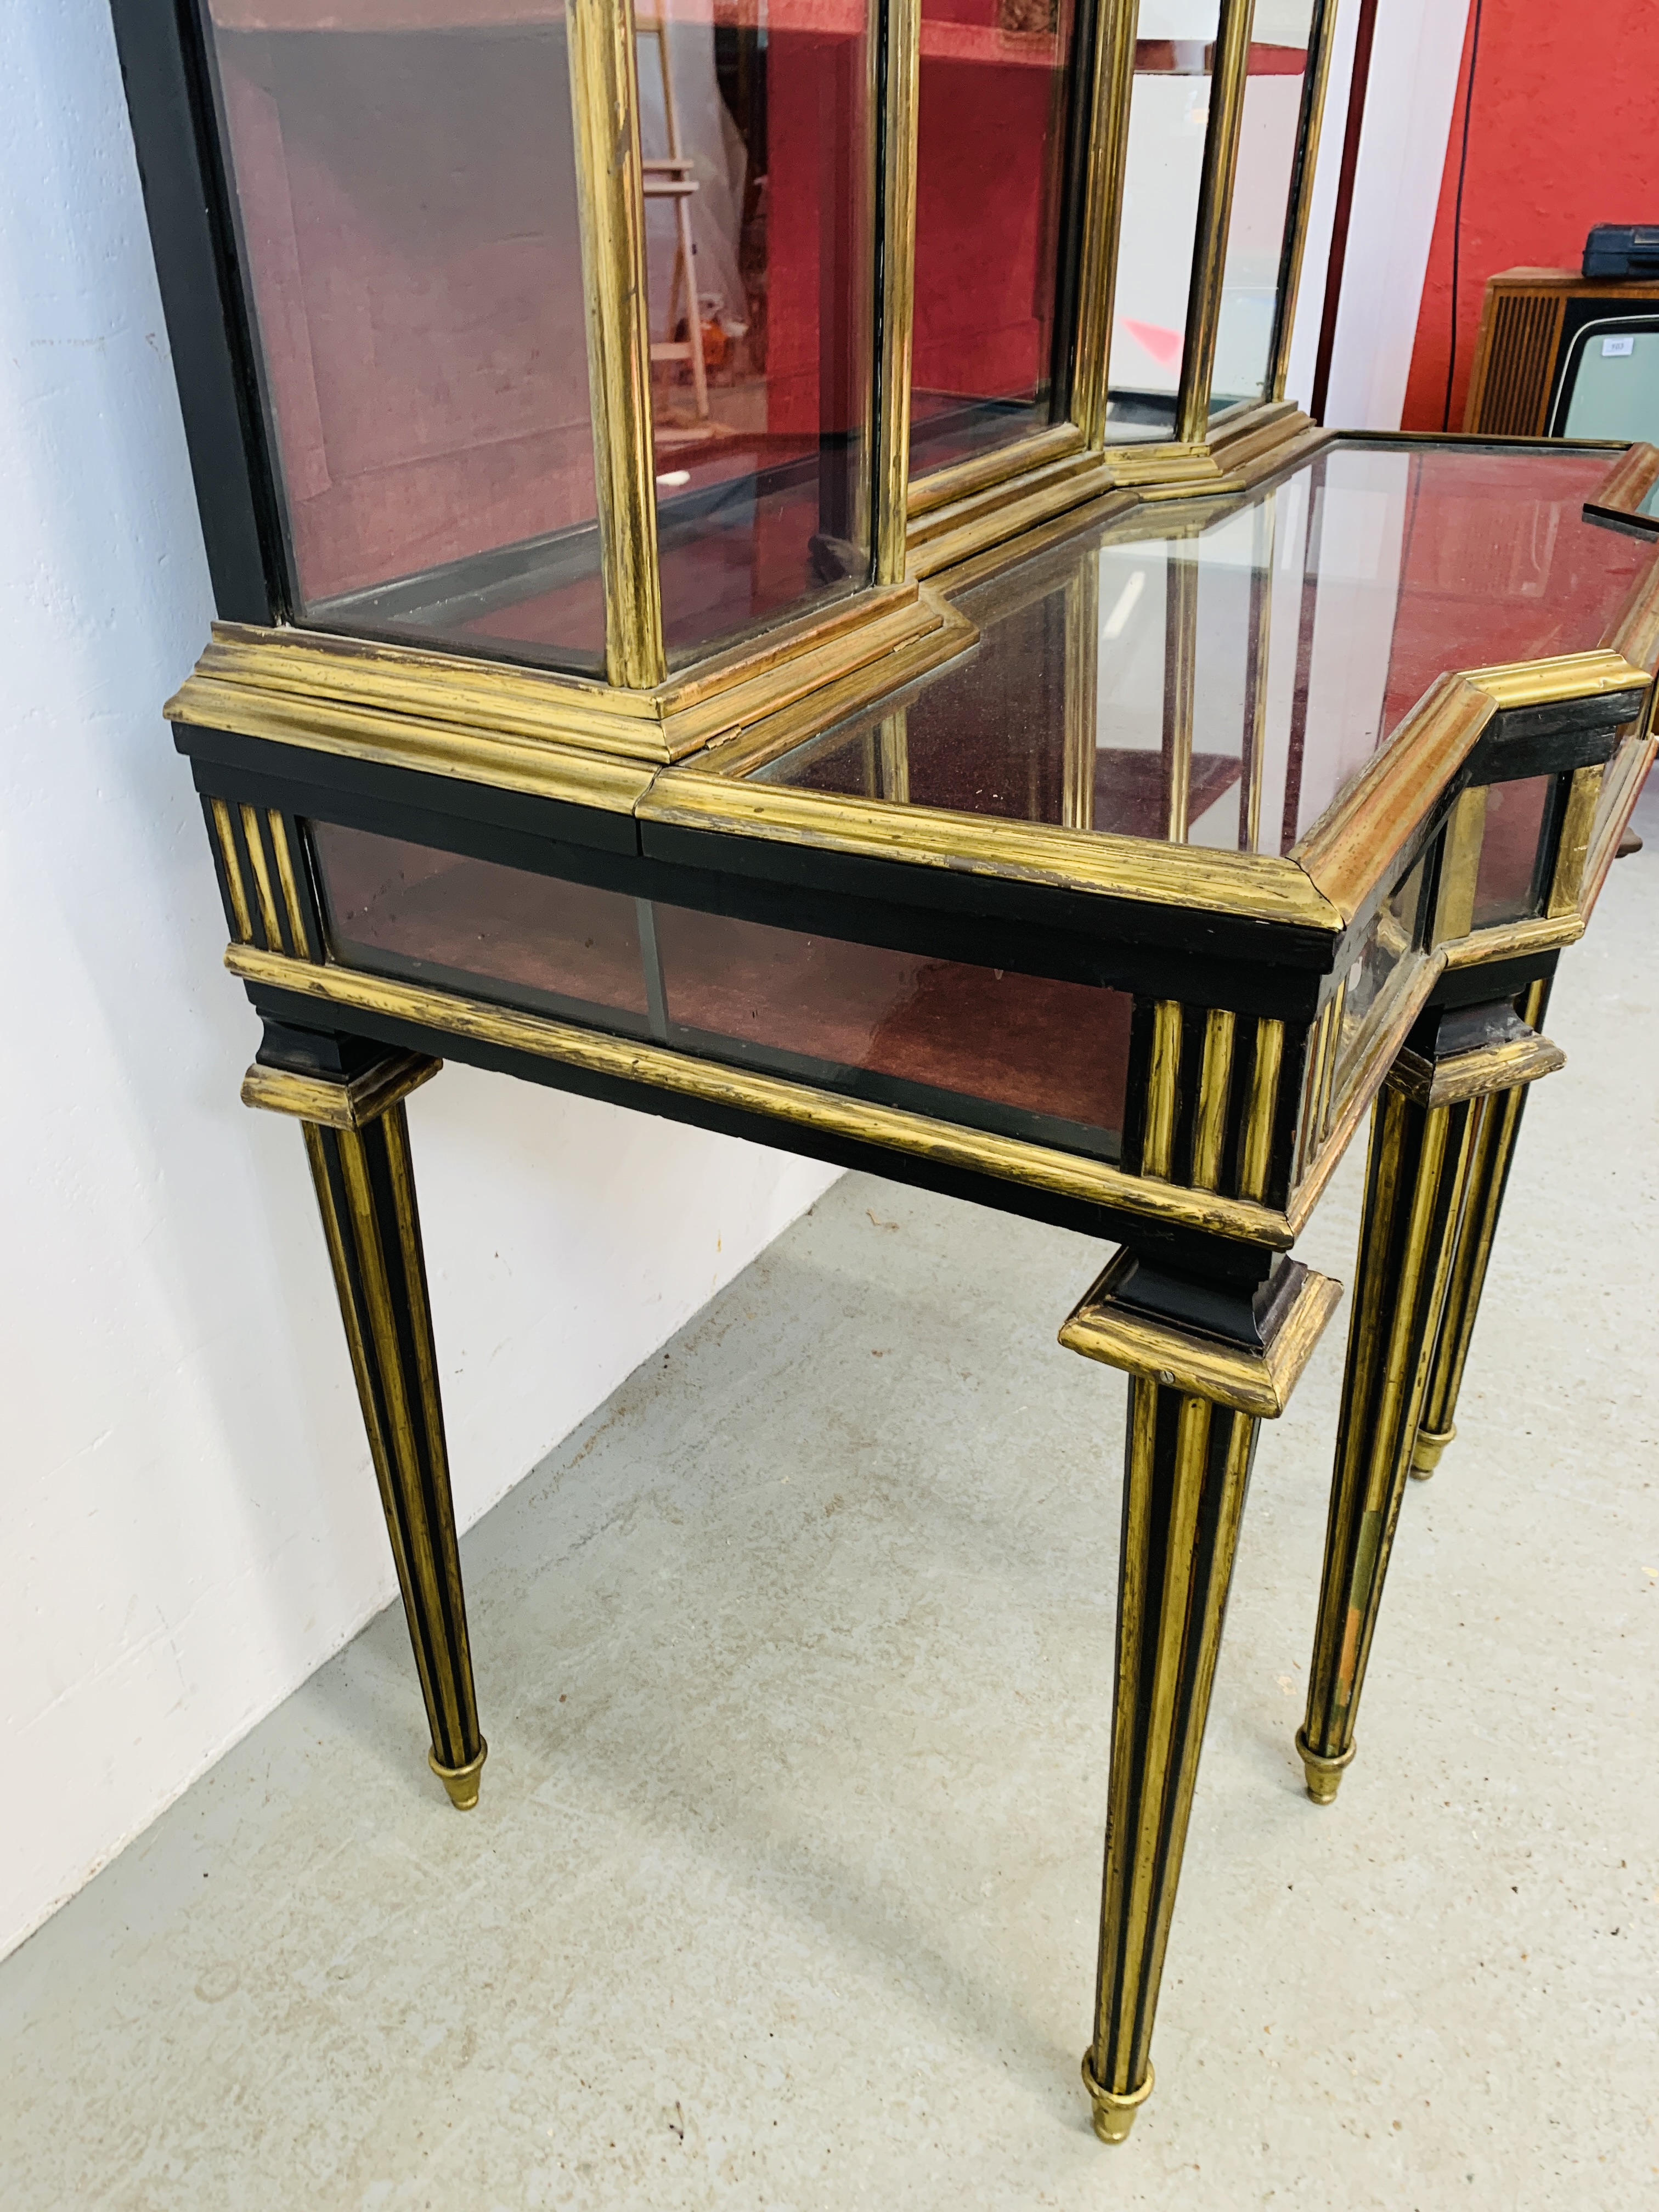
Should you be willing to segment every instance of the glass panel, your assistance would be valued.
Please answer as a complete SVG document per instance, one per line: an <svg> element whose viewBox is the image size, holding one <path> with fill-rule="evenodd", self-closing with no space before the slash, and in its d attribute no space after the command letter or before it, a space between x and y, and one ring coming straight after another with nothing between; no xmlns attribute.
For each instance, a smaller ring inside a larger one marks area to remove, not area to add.
<svg viewBox="0 0 1659 2212"><path fill-rule="evenodd" d="M1219 0L1142 0L1139 16L1109 364L1108 438L1113 442L1172 437L1195 248L1198 198L1209 113L1211 64L1218 22Z"/></svg>
<svg viewBox="0 0 1659 2212"><path fill-rule="evenodd" d="M311 624L404 635L589 669L602 663L604 634L566 39L559 0L522 11L483 0L392 8L383 0L212 0L210 40L300 615Z"/></svg>
<svg viewBox="0 0 1659 2212"><path fill-rule="evenodd" d="M1313 15L1313 0L1256 0L1243 100L1212 385L1212 414L1243 400L1261 398L1266 387Z"/></svg>
<svg viewBox="0 0 1659 2212"><path fill-rule="evenodd" d="M1563 382L1565 416L1558 402L1552 433L1571 438L1650 441L1659 438L1659 331L1650 316L1612 319L1593 324L1577 338Z"/></svg>
<svg viewBox="0 0 1659 2212"><path fill-rule="evenodd" d="M1540 872L1550 854L1540 850L1553 825L1552 799L1557 779L1551 775L1491 785L1486 790L1484 824L1477 867L1473 918L1474 928L1531 917L1540 910L1544 884Z"/></svg>
<svg viewBox="0 0 1659 2212"><path fill-rule="evenodd" d="M637 17L659 529L665 642L676 659L867 583L871 565L870 481L873 273L866 8L858 0L668 0Z"/></svg>
<svg viewBox="0 0 1659 2212"><path fill-rule="evenodd" d="M1103 1158L1119 1155L1131 1000L1119 991L877 948L663 904L319 821L308 825L332 957L358 969L448 988L725 1060L763 1067L825 1087Z"/></svg>
<svg viewBox="0 0 1659 2212"><path fill-rule="evenodd" d="M1653 553L1647 539L1583 521L1582 504L1606 475L1605 456L1547 447L1504 451L1338 443L1207 526L1168 538L1148 515L1083 534L962 595L958 604L982 634L972 653L866 715L848 720L757 770L763 780L1120 834L1266 852L1289 852L1445 672L1595 647Z"/></svg>
<svg viewBox="0 0 1659 2212"><path fill-rule="evenodd" d="M1339 1103L1355 1049L1365 1036L1370 1015L1418 945L1419 914L1427 856L1419 860L1379 909L1344 981L1332 1097Z"/></svg>
<svg viewBox="0 0 1659 2212"><path fill-rule="evenodd" d="M910 467L915 475L1011 442L1048 421L1072 28L1071 0L921 0Z"/></svg>
<svg viewBox="0 0 1659 2212"><path fill-rule="evenodd" d="M647 1034L648 1022L637 906L633 897L319 821L310 829L331 952L344 963L496 999L639 1035Z"/></svg>
<svg viewBox="0 0 1659 2212"><path fill-rule="evenodd" d="M827 1085L1103 1157L1117 1157L1127 1066L1130 997L1121 992L871 947L658 904L654 912L670 1037Z"/></svg>

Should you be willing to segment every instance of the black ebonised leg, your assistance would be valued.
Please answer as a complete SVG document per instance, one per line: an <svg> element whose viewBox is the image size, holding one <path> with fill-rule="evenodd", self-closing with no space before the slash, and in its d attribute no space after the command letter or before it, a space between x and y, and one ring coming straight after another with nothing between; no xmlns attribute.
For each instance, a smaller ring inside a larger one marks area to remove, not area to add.
<svg viewBox="0 0 1659 2212"><path fill-rule="evenodd" d="M1455 1412L1529 1085L1520 1085L1492 1098L1475 1138L1470 1162L1468 1197L1453 1255L1446 1301L1412 1459L1411 1473L1420 1480L1431 1476L1455 1432ZM1524 1018L1534 1030L1543 1019L1549 995L1549 981L1541 979L1531 987L1522 1006Z"/></svg>
<svg viewBox="0 0 1659 2212"><path fill-rule="evenodd" d="M1560 1065L1562 1056L1504 1005L1428 1014L1388 1079L1373 1110L1364 1216L1345 1373L1321 1596L1306 1715L1297 1738L1311 1798L1330 1803L1354 1753L1354 1723L1466 1204L1471 1161L1481 1155L1487 1124L1503 1094Z"/></svg>
<svg viewBox="0 0 1659 2212"><path fill-rule="evenodd" d="M1127 1252L1111 1265L1060 1332L1063 1344L1130 1371L1110 1780L1093 2042L1082 2063L1097 2134L1108 2142L1123 2141L1152 2084L1151 2039L1239 1529L1261 1419L1279 1413L1339 1294L1339 1285L1287 1262L1256 1299L1235 1299L1240 1325L1233 1342L1172 1322L1170 1277L1149 1282ZM1229 1300L1202 1289L1209 1319L1226 1322ZM1137 1302L1137 1292L1160 1302L1164 1311Z"/></svg>
<svg viewBox="0 0 1659 2212"><path fill-rule="evenodd" d="M349 1040L295 1041L295 1032L268 1030L266 1048L310 1060L309 1066L275 1064L262 1053L244 1085L247 1103L290 1112L301 1119L431 1732L430 1763L458 1808L476 1806L486 1747L477 1718L438 1378L404 1097L440 1065L413 1054L352 1052Z"/></svg>

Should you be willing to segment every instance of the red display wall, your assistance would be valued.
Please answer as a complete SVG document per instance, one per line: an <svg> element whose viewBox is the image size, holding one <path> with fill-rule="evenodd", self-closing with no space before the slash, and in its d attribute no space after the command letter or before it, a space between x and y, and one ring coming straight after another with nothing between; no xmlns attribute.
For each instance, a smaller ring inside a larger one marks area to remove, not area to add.
<svg viewBox="0 0 1659 2212"><path fill-rule="evenodd" d="M1655 129L1659 115L1659 8L1649 0L1485 0L1475 69L1462 207L1455 357L1448 427L1460 429L1486 278L1498 271L1522 265L1578 269L1587 231L1595 222L1659 222ZM1445 416L1452 318L1453 222L1474 14L1472 5L1402 418L1407 429L1439 429Z"/></svg>

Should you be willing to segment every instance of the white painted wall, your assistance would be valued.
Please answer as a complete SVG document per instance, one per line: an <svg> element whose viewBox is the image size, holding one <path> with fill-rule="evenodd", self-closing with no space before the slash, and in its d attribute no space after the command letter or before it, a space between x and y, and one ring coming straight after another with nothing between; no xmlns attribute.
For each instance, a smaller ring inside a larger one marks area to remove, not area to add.
<svg viewBox="0 0 1659 2212"><path fill-rule="evenodd" d="M6 948L0 1120L0 1389L6 1541L0 1548L0 1740L9 1810L0 1824L0 1953L14 1945L394 1594L392 1574L297 1128L237 1103L257 1025L219 962L225 933L191 784L156 710L199 650L210 617L208 582L105 0L9 0L0 14L0 74L8 118L0 179L0 653L6 724L0 758L0 941ZM450 1070L410 1103L461 1520L471 1522L831 1180L810 1164L463 1070Z"/></svg>
<svg viewBox="0 0 1659 2212"><path fill-rule="evenodd" d="M1333 428L1397 428L1407 380L1455 94L1469 0L1380 0L1326 416ZM1308 246L1293 335L1287 395L1305 404L1311 395L1337 178L1346 123L1355 29L1356 0L1340 0L1337 34Z"/></svg>

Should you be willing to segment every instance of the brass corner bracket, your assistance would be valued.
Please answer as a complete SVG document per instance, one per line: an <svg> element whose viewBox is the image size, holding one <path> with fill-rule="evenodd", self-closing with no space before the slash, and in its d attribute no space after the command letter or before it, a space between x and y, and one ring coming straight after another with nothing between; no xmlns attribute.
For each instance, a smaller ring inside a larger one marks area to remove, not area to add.
<svg viewBox="0 0 1659 2212"><path fill-rule="evenodd" d="M1059 1332L1060 1344L1088 1358L1259 1419L1279 1416L1343 1291L1336 1279L1308 1270L1266 1346L1255 1349L1158 1318L1126 1302L1118 1291L1136 1261L1127 1249L1119 1252L1067 1318Z"/></svg>
<svg viewBox="0 0 1659 2212"><path fill-rule="evenodd" d="M441 1070L442 1060L412 1052L395 1052L377 1061L354 1079L344 1080L253 1062L246 1071L240 1094L246 1106L291 1115L307 1122L339 1130L356 1131L369 1125Z"/></svg>

